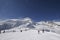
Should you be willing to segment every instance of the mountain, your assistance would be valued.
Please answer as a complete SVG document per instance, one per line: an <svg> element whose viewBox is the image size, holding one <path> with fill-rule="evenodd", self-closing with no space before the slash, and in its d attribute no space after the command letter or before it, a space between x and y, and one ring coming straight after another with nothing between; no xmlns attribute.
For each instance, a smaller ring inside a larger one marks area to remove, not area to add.
<svg viewBox="0 0 60 40"><path fill-rule="evenodd" d="M54 21L43 21L37 22L33 22L31 18L27 17L26 18L16 19L9 19L1 20L0 23L0 30L4 30L13 28L17 28L18 26L19 30L21 28L27 28L32 29L43 30L44 28L45 31L49 31L57 33L60 33L60 22Z"/></svg>
<svg viewBox="0 0 60 40"><path fill-rule="evenodd" d="M30 28L34 28L32 20L30 18L26 17L27 18L17 19L7 19L0 22L0 29L3 30L12 28L17 27L22 27L20 26Z"/></svg>
<svg viewBox="0 0 60 40"><path fill-rule="evenodd" d="M58 21L45 21L33 22L31 18L27 17L26 18L18 19L9 19L1 20L0 23L0 39L3 40L60 40L60 22ZM40 31L38 35L38 29ZM44 33L41 31L44 30ZM5 34L4 32L5 29ZM21 31L22 29L22 33ZM29 37L28 38L28 36L29 36Z"/></svg>
<svg viewBox="0 0 60 40"><path fill-rule="evenodd" d="M40 30L44 29L44 30L56 33L59 33L60 35L60 22L56 21L39 21L41 22L37 22L35 26L37 28L35 29L40 29Z"/></svg>

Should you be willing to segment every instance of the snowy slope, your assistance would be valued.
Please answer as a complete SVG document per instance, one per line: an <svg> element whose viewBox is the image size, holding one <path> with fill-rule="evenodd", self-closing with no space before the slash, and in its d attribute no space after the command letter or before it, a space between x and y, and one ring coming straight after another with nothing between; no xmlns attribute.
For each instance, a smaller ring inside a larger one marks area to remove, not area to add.
<svg viewBox="0 0 60 40"><path fill-rule="evenodd" d="M60 35L60 22L54 21L45 21L33 22L31 18L27 17L26 18L18 19L8 19L0 21L0 30L6 30L17 27L20 29L21 28L25 28L34 29L38 29L36 30L40 29L43 30L41 29L47 30L52 32L59 33Z"/></svg>
<svg viewBox="0 0 60 40"><path fill-rule="evenodd" d="M6 29L10 28L8 29L16 27L22 27L20 26L24 27L33 28L29 26L33 26L32 21L30 18L26 17L27 18L17 19L8 19L1 21L0 22L0 28L1 30Z"/></svg>
<svg viewBox="0 0 60 40"><path fill-rule="evenodd" d="M16 32L4 33L0 34L0 40L60 40L60 35L59 34L51 33L53 32L48 32L42 33L42 31L39 35L37 31L38 30L29 30L27 31L20 32Z"/></svg>

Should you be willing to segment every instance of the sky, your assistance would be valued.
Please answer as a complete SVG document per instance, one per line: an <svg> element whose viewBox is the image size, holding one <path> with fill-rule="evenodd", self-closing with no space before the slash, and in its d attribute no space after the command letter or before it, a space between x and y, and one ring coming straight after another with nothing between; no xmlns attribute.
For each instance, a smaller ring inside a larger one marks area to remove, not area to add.
<svg viewBox="0 0 60 40"><path fill-rule="evenodd" d="M0 19L14 18L18 18L29 17L36 21L45 20L60 20L60 1L58 0L0 0Z"/></svg>

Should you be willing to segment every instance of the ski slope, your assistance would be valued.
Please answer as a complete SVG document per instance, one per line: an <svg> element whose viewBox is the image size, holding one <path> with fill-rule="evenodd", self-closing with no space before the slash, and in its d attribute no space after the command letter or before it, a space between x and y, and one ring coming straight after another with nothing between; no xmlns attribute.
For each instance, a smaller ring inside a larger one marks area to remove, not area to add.
<svg viewBox="0 0 60 40"><path fill-rule="evenodd" d="M0 40L60 40L60 35L55 33L49 32L42 33L41 31L39 35L37 31L38 30L27 30L29 31L17 32L11 32L7 33L9 32L0 34Z"/></svg>

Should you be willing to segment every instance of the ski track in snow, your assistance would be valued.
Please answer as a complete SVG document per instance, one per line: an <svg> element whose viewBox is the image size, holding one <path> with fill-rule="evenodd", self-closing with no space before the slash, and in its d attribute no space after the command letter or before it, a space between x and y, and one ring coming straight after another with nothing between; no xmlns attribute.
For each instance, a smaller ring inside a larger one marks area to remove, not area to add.
<svg viewBox="0 0 60 40"><path fill-rule="evenodd" d="M38 30L27 30L29 31L18 32L14 32L4 33L0 34L0 40L60 40L60 34L58 34L50 32L48 32L42 33L41 31L39 35L37 31Z"/></svg>

